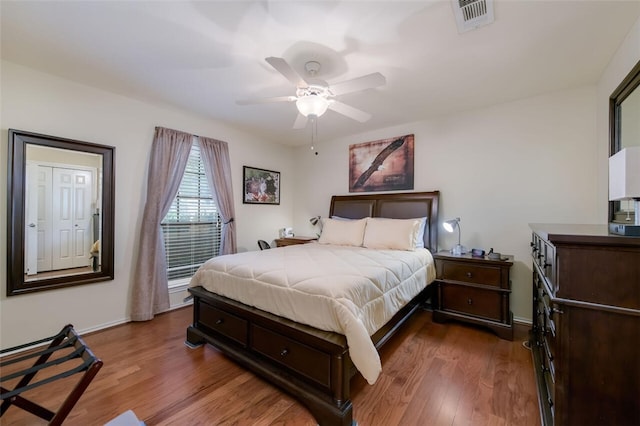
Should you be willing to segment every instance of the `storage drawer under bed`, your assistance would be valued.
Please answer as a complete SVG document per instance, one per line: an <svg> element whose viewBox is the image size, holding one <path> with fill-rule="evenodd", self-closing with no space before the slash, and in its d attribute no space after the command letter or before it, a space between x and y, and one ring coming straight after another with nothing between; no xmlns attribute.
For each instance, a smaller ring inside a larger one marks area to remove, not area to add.
<svg viewBox="0 0 640 426"><path fill-rule="evenodd" d="M246 348L248 339L248 322L224 310L215 307L201 301L199 305L200 312L199 323L216 332L241 344Z"/></svg>
<svg viewBox="0 0 640 426"><path fill-rule="evenodd" d="M278 363L291 369L321 385L329 387L331 378L331 355L322 351L309 346L257 325L251 323L250 332L252 349Z"/></svg>

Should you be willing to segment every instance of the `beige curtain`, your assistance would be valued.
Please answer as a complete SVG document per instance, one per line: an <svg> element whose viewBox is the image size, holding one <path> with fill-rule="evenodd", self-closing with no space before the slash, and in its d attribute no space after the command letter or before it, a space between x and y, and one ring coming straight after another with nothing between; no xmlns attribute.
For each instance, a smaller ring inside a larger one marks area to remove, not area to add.
<svg viewBox="0 0 640 426"><path fill-rule="evenodd" d="M154 315L169 308L168 282L165 250L161 228L161 221L167 213L176 195L183 177L193 140L193 135L165 128L157 127L155 131L148 174L147 196L141 225L139 247L133 284L132 305L131 317L133 321L144 321L152 319Z"/></svg>
<svg viewBox="0 0 640 426"><path fill-rule="evenodd" d="M220 246L220 255L237 253L236 238L236 230L231 173L228 145L226 142L200 136L199 140L200 150L204 165L208 183L211 189L223 223Z"/></svg>

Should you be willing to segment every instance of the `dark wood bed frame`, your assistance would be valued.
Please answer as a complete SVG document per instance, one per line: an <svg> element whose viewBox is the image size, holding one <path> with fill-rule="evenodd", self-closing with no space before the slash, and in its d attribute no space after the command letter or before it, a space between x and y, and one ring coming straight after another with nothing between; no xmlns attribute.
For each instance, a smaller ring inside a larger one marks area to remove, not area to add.
<svg viewBox="0 0 640 426"><path fill-rule="evenodd" d="M320 425L338 425L345 426L354 424L350 396L350 380L357 372L351 361L345 336L316 329L243 304L210 292L201 287L193 287L188 290L194 298L194 315L193 324L187 328L186 344L192 348L208 342L230 358L296 398L310 411ZM427 217L424 239L425 246L435 252L437 248L437 238L439 191L406 193L333 196L331 201L330 215L348 218L381 217L404 219L408 218ZM432 289L428 286L371 337L379 350L422 304L429 296Z"/></svg>

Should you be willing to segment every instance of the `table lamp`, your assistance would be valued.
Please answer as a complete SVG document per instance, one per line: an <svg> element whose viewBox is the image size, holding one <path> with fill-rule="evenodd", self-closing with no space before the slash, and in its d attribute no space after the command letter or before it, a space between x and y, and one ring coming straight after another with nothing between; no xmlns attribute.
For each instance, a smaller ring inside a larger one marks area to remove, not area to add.
<svg viewBox="0 0 640 426"><path fill-rule="evenodd" d="M465 247L461 245L460 241L461 239L461 235L460 220L461 220L458 216L457 218L446 221L443 224L444 229L448 232L453 232L457 226L458 230L458 243L452 250L451 248L451 253L455 255L461 255L467 253L467 251Z"/></svg>
<svg viewBox="0 0 640 426"><path fill-rule="evenodd" d="M309 222L314 226L318 226L320 229L320 233L322 232L322 225L321 216L315 216L311 218L310 217ZM320 235L320 234L317 234L318 238Z"/></svg>

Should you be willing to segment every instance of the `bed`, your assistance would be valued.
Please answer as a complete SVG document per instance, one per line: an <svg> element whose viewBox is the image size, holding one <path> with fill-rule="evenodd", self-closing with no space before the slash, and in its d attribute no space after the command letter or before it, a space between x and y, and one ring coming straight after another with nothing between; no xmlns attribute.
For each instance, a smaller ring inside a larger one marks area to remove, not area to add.
<svg viewBox="0 0 640 426"><path fill-rule="evenodd" d="M365 367L368 358L356 355L353 335L324 330L258 308L226 296L224 291L209 291L193 279L189 291L194 298L193 323L187 329L187 344L194 347L208 342L235 361L298 399L312 414L320 425L351 425L353 421L353 408L350 399L350 379L360 372L370 383L377 376ZM405 193L335 196L331 199L330 216L348 219L358 219L367 217L405 219L426 217L422 240L426 249L437 250L437 232L439 191ZM367 341L377 351L431 295L431 285L421 288L414 297L380 326L375 325L376 329ZM316 242L302 246L290 246L257 253L277 258L285 256L317 256ZM343 252L344 248L337 248L337 252L330 256L360 256L360 253ZM408 263L404 257L397 262ZM242 257L236 254L231 260Z"/></svg>

